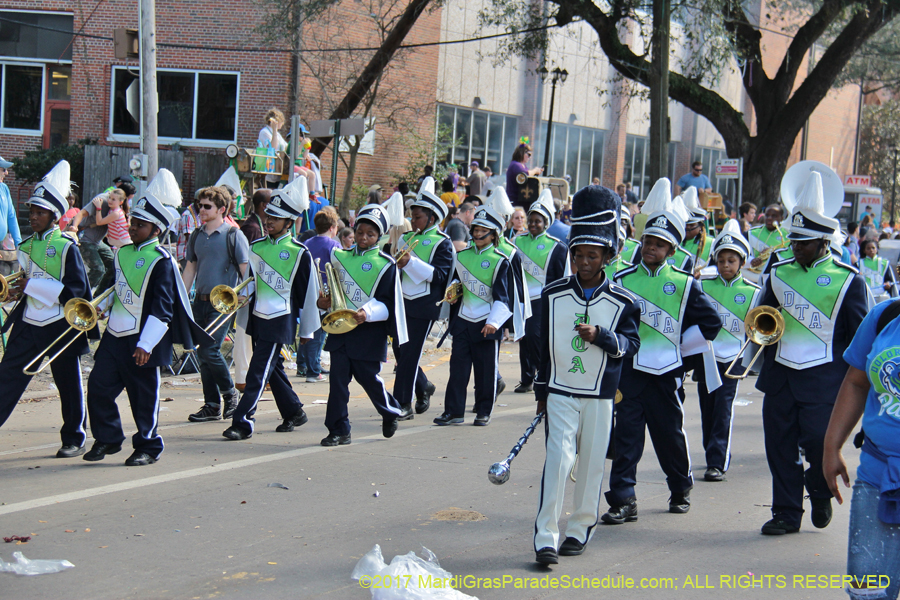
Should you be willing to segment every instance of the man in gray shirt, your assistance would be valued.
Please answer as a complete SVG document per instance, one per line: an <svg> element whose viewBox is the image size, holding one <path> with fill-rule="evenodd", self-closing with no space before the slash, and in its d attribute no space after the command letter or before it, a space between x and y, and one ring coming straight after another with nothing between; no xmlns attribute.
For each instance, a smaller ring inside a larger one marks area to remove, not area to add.
<svg viewBox="0 0 900 600"><path fill-rule="evenodd" d="M466 179L470 195L479 195L483 194L485 190L486 176L484 172L480 170L478 161L473 160L470 165L470 171Z"/></svg>
<svg viewBox="0 0 900 600"><path fill-rule="evenodd" d="M469 202L464 202L459 208L456 216L449 221L445 228L445 232L450 238L457 252L461 251L466 248L470 239L469 227L474 219L475 211L475 206Z"/></svg>
<svg viewBox="0 0 900 600"><path fill-rule="evenodd" d="M222 284L234 287L246 274L250 244L238 228L225 223L224 218L232 197L224 187L209 187L201 190L198 196L198 210L202 226L195 229L188 241L186 249L186 264L182 276L186 290L193 284L197 285L192 309L195 322L205 328L221 315L210 301L210 294L215 286ZM224 417L230 420L239 400L228 366L221 353L221 345L233 317L229 317L226 322L213 333L214 344L197 350L205 404L198 412L190 415L188 420L195 422L218 420L222 417L220 397L225 400Z"/></svg>

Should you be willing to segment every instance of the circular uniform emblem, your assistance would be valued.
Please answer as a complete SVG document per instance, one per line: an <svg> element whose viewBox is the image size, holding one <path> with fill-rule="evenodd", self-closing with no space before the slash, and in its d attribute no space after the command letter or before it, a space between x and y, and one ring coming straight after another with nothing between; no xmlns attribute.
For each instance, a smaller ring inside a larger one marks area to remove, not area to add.
<svg viewBox="0 0 900 600"><path fill-rule="evenodd" d="M741 305L745 303L747 299L746 300L746 296L742 294L739 294L734 297L734 302Z"/></svg>
<svg viewBox="0 0 900 600"><path fill-rule="evenodd" d="M538 246L537 244L537 249L540 250L546 249L544 244L539 244Z"/></svg>
<svg viewBox="0 0 900 600"><path fill-rule="evenodd" d="M668 282L663 285L663 292L667 295L673 295L676 291L676 285L672 282Z"/></svg>
<svg viewBox="0 0 900 600"><path fill-rule="evenodd" d="M57 252L55 248L51 246L48 246L46 250L46 254L48 257L52 257L56 256Z"/></svg>
<svg viewBox="0 0 900 600"><path fill-rule="evenodd" d="M481 263L481 267L484 269L488 269L490 266L490 262L486 260Z"/></svg>
<svg viewBox="0 0 900 600"><path fill-rule="evenodd" d="M427 239L426 239L422 241L423 246L427 246L431 245L432 241L433 240Z"/></svg>
<svg viewBox="0 0 900 600"><path fill-rule="evenodd" d="M824 276L819 276L816 280L817 285L824 287L828 286L831 282L832 281L830 277L826 275L822 275Z"/></svg>
<svg viewBox="0 0 900 600"><path fill-rule="evenodd" d="M140 258L136 261L135 266L136 268L140 268L145 264L145 260L142 258Z"/></svg>
<svg viewBox="0 0 900 600"><path fill-rule="evenodd" d="M877 395L881 413L895 420L900 420L900 347L892 346L883 349L871 362L868 369L868 373L873 389Z"/></svg>
<svg viewBox="0 0 900 600"><path fill-rule="evenodd" d="M361 265L361 269L365 272L371 271L373 267L371 263L370 262L366 262Z"/></svg>
<svg viewBox="0 0 900 600"><path fill-rule="evenodd" d="M288 260L290 257L290 253L287 251L283 251L279 254L279 258L282 260Z"/></svg>

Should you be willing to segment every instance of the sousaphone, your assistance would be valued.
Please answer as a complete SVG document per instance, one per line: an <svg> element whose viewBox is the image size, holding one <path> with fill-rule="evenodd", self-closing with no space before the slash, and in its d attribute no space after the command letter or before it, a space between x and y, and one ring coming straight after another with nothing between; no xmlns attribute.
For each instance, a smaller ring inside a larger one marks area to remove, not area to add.
<svg viewBox="0 0 900 600"><path fill-rule="evenodd" d="M837 173L826 165L817 161L807 160L799 162L788 169L782 178L780 189L782 202L789 213L793 213L797 203L797 199L801 193L811 173L815 171L819 173L821 177L823 189L824 206L823 215L834 218L842 208L844 197L843 183Z"/></svg>

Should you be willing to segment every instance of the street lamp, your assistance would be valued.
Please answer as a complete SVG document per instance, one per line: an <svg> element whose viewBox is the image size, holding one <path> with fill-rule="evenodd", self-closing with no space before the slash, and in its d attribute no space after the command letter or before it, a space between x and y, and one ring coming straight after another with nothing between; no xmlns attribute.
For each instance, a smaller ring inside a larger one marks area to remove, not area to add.
<svg viewBox="0 0 900 600"><path fill-rule="evenodd" d="M544 84L549 76L551 79L551 99L549 111L547 134L545 145L543 172L544 176L549 176L549 165L550 147L552 136L553 115L555 96L555 91L557 83L564 84L568 76L568 72L564 69L557 67L550 71L544 66L537 70Z"/></svg>
<svg viewBox="0 0 900 600"><path fill-rule="evenodd" d="M890 145L889 150L892 157L893 163L892 189L891 208L891 212L888 221L892 226L894 222L895 208L896 186L897 172L898 154L900 154L900 148L896 145Z"/></svg>

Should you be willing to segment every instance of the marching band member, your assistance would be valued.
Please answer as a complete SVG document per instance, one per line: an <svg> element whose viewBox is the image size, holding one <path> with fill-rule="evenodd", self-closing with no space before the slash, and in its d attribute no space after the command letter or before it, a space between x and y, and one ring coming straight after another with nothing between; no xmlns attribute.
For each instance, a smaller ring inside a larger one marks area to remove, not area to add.
<svg viewBox="0 0 900 600"><path fill-rule="evenodd" d="M789 246L788 236L780 224L784 217L782 207L774 203L765 210L765 224L750 228L748 236L754 258L750 262L751 267L759 267L763 260L759 258L761 253L768 248L777 249L784 248Z"/></svg>
<svg viewBox="0 0 900 600"><path fill-rule="evenodd" d="M321 324L315 304L319 294L319 279L308 250L302 243L291 237L291 226L309 207L309 197L306 177L296 177L287 187L274 190L265 211L265 225L267 236L250 244L249 265L255 279L245 290L248 295L253 293L247 313L248 321L246 329L252 340L253 348L243 393L232 418L232 425L222 433L230 441L251 438L255 428L255 413L265 386L269 384L283 422L276 427L276 432L290 432L309 421L302 403L294 391L283 367L282 346L294 342L298 312L300 316L299 335L302 345L310 340Z"/></svg>
<svg viewBox="0 0 900 600"><path fill-rule="evenodd" d="M683 192L682 199L688 215L685 227L685 240L682 247L693 257L693 270L695 274L709 264L712 244L708 238L707 213L699 204L697 189L692 186Z"/></svg>
<svg viewBox="0 0 900 600"><path fill-rule="evenodd" d="M897 289L897 284L893 269L888 260L878 256L879 245L876 239L865 239L860 242L860 253L861 257L858 264L860 273L865 280L877 304L889 298L896 298L898 294Z"/></svg>
<svg viewBox="0 0 900 600"><path fill-rule="evenodd" d="M612 280L617 273L633 265L626 261L623 256L623 252L627 250L627 244L629 233L633 231L630 218L630 212L626 205L622 204L619 222L619 229L618 252L613 260L609 261L604 268L607 277Z"/></svg>
<svg viewBox="0 0 900 600"><path fill-rule="evenodd" d="M70 327L62 310L67 301L73 298L91 299L90 286L82 259L73 239L58 231L57 222L68 207L67 198L70 192L70 167L68 162L60 161L36 186L28 202L30 206L29 221L34 234L18 245L18 261L25 272L24 277L10 285L10 290L26 296L16 304L3 326L3 333L14 323L0 366L0 427L9 418L32 378L22 371L37 356L52 355L70 341L76 332L47 348L48 342L57 339ZM60 433L63 444L56 454L57 458L71 458L84 453L86 415L81 375L80 356L89 353L87 336L80 336L50 366L60 397L63 421Z"/></svg>
<svg viewBox="0 0 900 600"><path fill-rule="evenodd" d="M179 343L190 349L197 342L208 346L213 341L193 320L188 298L175 259L159 244L159 237L178 221L178 213L173 209L181 204L181 192L172 173L161 168L141 198L133 205L129 230L132 243L119 248L114 259L116 277L107 326L95 354L95 362L103 367L93 369L89 377L87 403L92 433L95 439L92 449L82 457L87 461L99 461L120 451L125 439L116 399L123 390L127 391L133 417L138 430L131 439L135 452L124 462L128 466L149 465L159 460L165 446L158 430L160 367L170 365L172 360L172 344Z"/></svg>
<svg viewBox="0 0 900 600"><path fill-rule="evenodd" d="M613 192L596 184L576 192L573 202L572 228L569 243L576 274L549 283L543 288L538 313L541 322L540 367L535 386L538 413L547 412L546 454L534 538L536 561L542 564L557 564L557 554L566 556L582 554L594 531L599 515L599 500L613 413L613 403L623 362L634 355L640 345L639 335L640 309L636 297L612 282L604 273L604 265L617 249L621 202ZM565 540L559 545L560 532L558 522L562 512L566 479L575 462L576 452L579 456L575 489L574 510L568 520Z"/></svg>
<svg viewBox="0 0 900 600"><path fill-rule="evenodd" d="M693 485L687 439L684 430L684 412L679 394L684 373L682 346L709 348L708 341L715 338L722 324L719 317L691 273L673 267L666 262L676 251L684 235L684 219L671 202L669 181L662 177L651 191L644 208L650 205L653 212L648 216L642 238L641 263L618 273L614 281L635 295L641 308L640 349L633 359L625 361L619 386L623 399L617 406L614 433L616 455L610 474L610 489L605 495L611 507L601 518L607 524L619 524L638 520L635 492L637 466L643 452L646 428L649 432L661 467L666 474L670 492L669 513L687 513L690 507L689 493Z"/></svg>
<svg viewBox="0 0 900 600"><path fill-rule="evenodd" d="M412 400L414 393L416 398L415 414L424 414L428 409L436 386L427 379L419 364L425 342L435 321L440 318L441 309L439 302L443 297L454 269L456 251L448 235L441 231L439 225L447 217L447 206L434 192L434 179L427 177L411 206L411 222L413 231L402 235L402 245L407 247L415 243L415 247L397 261L397 265L401 272L400 278L403 292L408 342L398 347L396 352L397 368L393 392L403 411L400 420L413 419Z"/></svg>
<svg viewBox="0 0 900 600"><path fill-rule="evenodd" d="M760 304L780 309L785 321L785 331L778 343L765 347L763 367L755 387L765 394L762 408L766 453L773 483L772 518L761 527L764 535L780 535L799 531L803 509L804 482L812 505L812 524L818 528L826 528L832 517L831 495L822 471L823 441L836 396L848 367L842 355L868 311L868 291L863 277L851 266L838 262L829 250L830 241L839 229L839 221L824 215L823 175L812 170L793 210L787 238L791 241L794 258L774 265L764 287ZM797 448L803 448L810 467L805 473Z"/></svg>
<svg viewBox="0 0 900 600"><path fill-rule="evenodd" d="M667 259L668 263L678 269L693 274L695 263L695 256L690 252L680 243L676 249L674 254ZM681 197L677 196L672 201L673 209L674 213L678 215L685 226L686 232L688 228L687 224L691 217ZM692 231L693 236L698 236L702 227L694 223Z"/></svg>
<svg viewBox="0 0 900 600"><path fill-rule="evenodd" d="M509 273L510 261L497 247L503 231L504 221L491 207L481 207L476 212L471 231L474 243L457 255L456 271L463 288L462 299L454 303L448 328L453 340L450 363L450 371L443 414L434 419L434 423L441 426L462 424L464 420L466 393L470 374L474 369L475 381L475 426L485 426L489 424L496 396L499 344L503 325L513 314L514 283Z"/></svg>
<svg viewBox="0 0 900 600"><path fill-rule="evenodd" d="M702 434L707 466L703 479L713 482L722 481L730 463L733 409L733 403L738 391L739 380L725 377L724 373L738 354L745 340L744 321L748 311L757 305L760 288L742 277L741 268L751 253L749 243L740 232L740 224L734 219L728 221L712 244L711 255L718 271L715 275L705 276L701 279L701 286L722 321L722 327L713 342L717 367L722 385L713 391L707 390L704 362L700 361L693 362L698 374L698 390L700 403Z"/></svg>
<svg viewBox="0 0 900 600"><path fill-rule="evenodd" d="M334 249L331 261L346 296L347 308L355 312L356 327L348 332L329 335L324 348L331 356L330 385L325 423L329 433L320 443L323 447L351 444L351 438L348 405L350 396L349 385L352 377L362 386L382 418L382 433L385 438L391 438L397 430L397 421L402 411L396 398L387 391L379 374L382 363L387 360L387 337L394 334L400 347L407 343L406 322L401 285L395 263L390 256L379 249L378 242L392 224L383 205L370 204L363 207L357 214L355 228L356 245L349 249ZM329 309L332 305L332 295L319 299L318 308ZM338 290L329 290L334 296Z"/></svg>
<svg viewBox="0 0 900 600"><path fill-rule="evenodd" d="M531 306L531 315L525 322L524 336L519 340L520 382L514 391L521 393L531 391L539 366L541 333L541 290L548 284L571 274L569 270L568 248L557 239L547 234L547 228L554 222L555 212L552 195L549 189L544 189L539 196L538 200L529 207L527 214L527 234L517 236L513 241L516 248L521 255L527 289L527 293Z"/></svg>

